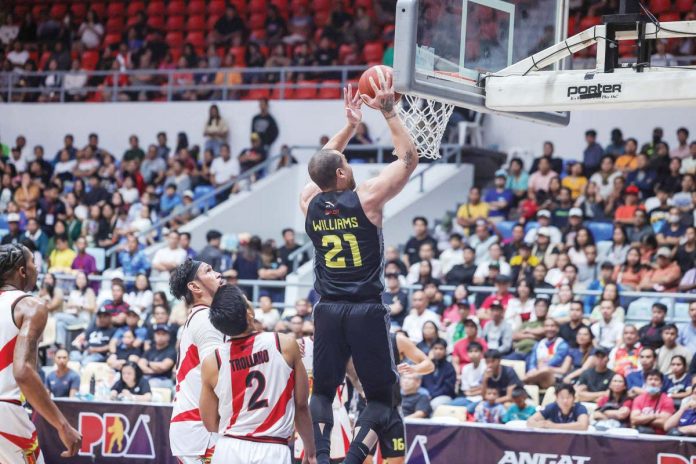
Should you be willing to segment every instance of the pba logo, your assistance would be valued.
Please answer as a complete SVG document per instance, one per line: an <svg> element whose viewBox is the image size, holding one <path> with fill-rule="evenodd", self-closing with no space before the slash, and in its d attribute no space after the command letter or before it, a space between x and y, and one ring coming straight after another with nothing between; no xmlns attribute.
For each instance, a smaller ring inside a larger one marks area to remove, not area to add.
<svg viewBox="0 0 696 464"><path fill-rule="evenodd" d="M684 457L680 455L668 453L659 453L657 457L657 464L696 464L696 456L692 456L689 458Z"/></svg>
<svg viewBox="0 0 696 464"><path fill-rule="evenodd" d="M79 416L79 430L83 437L82 446L78 455L85 456L95 456L95 448L101 445L101 457L137 458L155 458L155 453L152 435L149 427L150 417L144 414L140 415L132 428L127 417L117 413L109 413L99 414L88 412L82 412Z"/></svg>

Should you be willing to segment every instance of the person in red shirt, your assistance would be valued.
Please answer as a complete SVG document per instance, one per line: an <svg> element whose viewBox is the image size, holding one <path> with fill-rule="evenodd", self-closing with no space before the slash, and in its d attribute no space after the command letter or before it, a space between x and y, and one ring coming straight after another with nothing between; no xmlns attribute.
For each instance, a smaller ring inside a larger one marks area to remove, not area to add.
<svg viewBox="0 0 696 464"><path fill-rule="evenodd" d="M634 398L630 418L631 425L641 433L652 434L665 434L664 426L666 421L675 411L673 400L666 394L662 392L663 376L659 370L654 369L647 372L645 376L646 388L646 392Z"/></svg>
<svg viewBox="0 0 696 464"><path fill-rule="evenodd" d="M466 336L455 344L452 355L452 361L457 373L460 373L463 366L470 363L471 361L468 354L468 347L470 343L475 341L482 345L484 354L488 348L486 341L482 338L478 336L478 327L474 319L468 318L464 322L465 332Z"/></svg>
<svg viewBox="0 0 696 464"><path fill-rule="evenodd" d="M639 189L634 185L629 185L624 191L625 203L616 209L614 218L616 223L627 226L631 226L635 224L635 220L634 215L636 210L643 207L639 203Z"/></svg>
<svg viewBox="0 0 696 464"><path fill-rule="evenodd" d="M513 297L513 295L509 290L511 280L509 276L500 274L495 279L496 292L486 297L480 306L478 312L479 319L482 320L482 325L486 324L483 320L487 321L491 318L490 309L493 302L497 301L501 303L504 310L506 310L509 302Z"/></svg>

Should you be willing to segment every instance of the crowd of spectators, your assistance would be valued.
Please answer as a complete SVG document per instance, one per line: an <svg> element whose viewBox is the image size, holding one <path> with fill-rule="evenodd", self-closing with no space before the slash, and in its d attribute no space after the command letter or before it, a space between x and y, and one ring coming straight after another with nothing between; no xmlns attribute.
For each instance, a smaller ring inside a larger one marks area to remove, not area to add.
<svg viewBox="0 0 696 464"><path fill-rule="evenodd" d="M492 423L526 421L529 427L586 430L591 423L598 430L630 426L642 433L692 434L694 398L691 378L696 372L696 302L658 295L667 292L695 293L696 287L696 230L694 226L696 141L689 145L687 128L677 129L678 146L671 148L662 140L662 129L656 128L650 141L641 146L634 138L624 140L620 130L614 129L609 146L598 145L595 130L586 132L587 147L580 162L556 159L553 144L546 141L542 155L527 169L521 159L511 159L509 167L498 171L490 188L473 188L453 219L431 227L424 216L413 219L413 234L401 249L388 248L386 254L384 303L390 304L393 329L402 331L435 361L435 373L409 380L401 388L419 396L417 417L428 417L441 405L465 407L469 421ZM556 396L539 409L530 400L528 391ZM402 288L407 284L423 286L410 295ZM493 287L492 293L476 286ZM672 322L678 312L680 324Z"/></svg>
<svg viewBox="0 0 696 464"><path fill-rule="evenodd" d="M183 2L146 2L126 9L125 5L90 4L88 9L78 8L69 10L49 3L29 11L21 6L13 11L0 8L0 71L14 71L20 75L13 85L21 91L14 93L13 101L56 101L63 89L71 101L111 99L110 88L116 83L122 88L115 97L120 100L144 101L164 98L158 87L168 81L168 76L147 73L154 70L174 70L172 81L175 87L174 98L180 100L201 100L220 99L221 91L196 86L233 86L243 84L274 83L280 80L280 72L239 73L240 68L279 68L293 66L361 65L393 61L394 0L347 2L332 0L313 4L280 2L275 4L215 1L207 5L202 0L188 5ZM331 80L341 77L328 72L293 72L288 80L295 82ZM44 92L22 93L21 88L43 88ZM37 70L51 73L44 77L25 74ZM234 90L227 94L231 100L240 97L242 92ZM150 86L145 90L127 90L128 86ZM113 72L109 75L93 75L93 70ZM134 75L119 74L130 70L142 71ZM87 92L88 88L99 88L98 92Z"/></svg>

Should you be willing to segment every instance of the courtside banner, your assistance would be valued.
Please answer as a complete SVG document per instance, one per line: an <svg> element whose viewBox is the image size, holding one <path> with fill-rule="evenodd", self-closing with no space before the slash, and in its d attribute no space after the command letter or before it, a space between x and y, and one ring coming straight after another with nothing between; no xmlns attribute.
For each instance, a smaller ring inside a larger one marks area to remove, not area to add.
<svg viewBox="0 0 696 464"><path fill-rule="evenodd" d="M81 432L83 437L82 446L77 456L69 459L59 457L64 448L55 430L42 418L35 414L33 419L38 432L39 444L47 464L60 463L81 463L166 464L176 464L176 460L171 455L168 430L172 411L171 405L124 403L85 402L57 399L56 403L71 425Z"/></svg>
<svg viewBox="0 0 696 464"><path fill-rule="evenodd" d="M409 420L406 424L407 446L407 464L605 464L609 463L652 464L696 464L696 439L671 437L622 437L598 433L556 432L516 429L499 426L472 424L451 425L437 424L421 420Z"/></svg>

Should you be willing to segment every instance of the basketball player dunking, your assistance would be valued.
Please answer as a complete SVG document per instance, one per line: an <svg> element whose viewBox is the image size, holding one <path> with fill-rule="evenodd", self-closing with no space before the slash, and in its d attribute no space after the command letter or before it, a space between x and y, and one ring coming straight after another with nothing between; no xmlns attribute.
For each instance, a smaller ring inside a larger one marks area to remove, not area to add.
<svg viewBox="0 0 696 464"><path fill-rule="evenodd" d="M29 401L35 411L56 429L62 442L68 448L60 456L65 457L74 456L80 448L81 436L69 423L51 399L37 372L37 347L47 321L48 311L44 301L29 294L36 286L37 272L32 254L26 247L14 245L1 245L0 251L0 462L4 464L35 464L44 462L38 443L37 432L22 404L23 396Z"/></svg>
<svg viewBox="0 0 696 464"><path fill-rule="evenodd" d="M332 402L337 387L344 378L348 359L352 356L357 373L362 382L367 402L366 410L360 415L345 463L360 464L377 442L379 433L388 423L393 406L392 387L398 380L389 338L389 309L380 302L383 289L383 243L381 230L384 204L401 191L418 164L418 155L412 139L396 113L394 92L391 77L380 73L380 83L371 82L376 95L372 98L362 95L366 104L381 111L390 130L397 160L385 167L380 174L356 187L351 167L342 153L362 118L360 95L353 95L350 86L345 92L345 106L348 124L311 158L309 166L310 183L303 190L300 201L302 210L306 215L305 229L315 248L315 289L321 297L314 310L315 336L313 392L311 404L318 463L329 463L332 422Z"/></svg>
<svg viewBox="0 0 696 464"><path fill-rule="evenodd" d="M202 422L199 410L199 403L201 387L201 362L225 341L223 334L213 327L208 317L209 307L215 293L224 282L220 273L214 271L209 264L189 259L175 268L170 277L170 291L178 299L184 299L191 309L184 325L180 339L176 378L176 386L170 430L170 446L173 454L181 464L209 463L213 453L216 436L207 431Z"/></svg>
<svg viewBox="0 0 696 464"><path fill-rule="evenodd" d="M256 331L254 325L254 311L238 287L224 284L216 293L210 308L210 321L215 328L228 337L228 341L216 349L214 353L203 361L200 405L201 417L209 432L220 432L211 464L290 464L291 456L288 444L295 427L304 443L310 444L305 449L304 463L316 464L311 418L308 406L308 379L298 345L293 337L283 334Z"/></svg>

